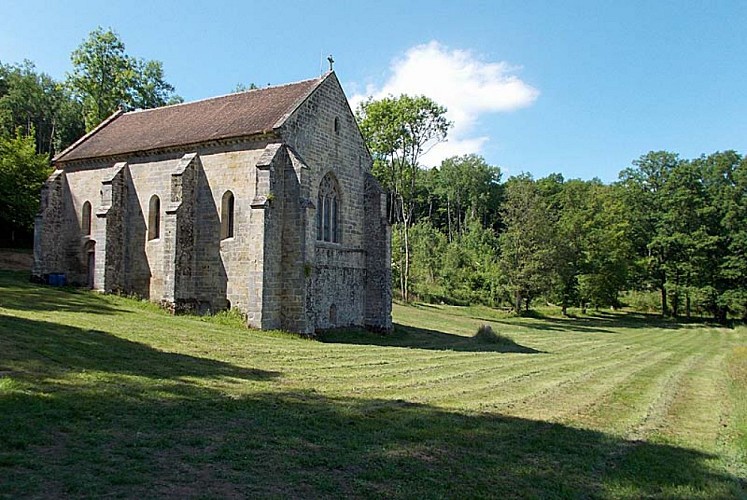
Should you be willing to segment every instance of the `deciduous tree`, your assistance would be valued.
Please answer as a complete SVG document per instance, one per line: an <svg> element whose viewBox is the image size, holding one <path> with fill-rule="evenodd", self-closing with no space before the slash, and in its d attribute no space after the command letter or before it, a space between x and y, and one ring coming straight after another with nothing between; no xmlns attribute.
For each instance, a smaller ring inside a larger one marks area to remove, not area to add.
<svg viewBox="0 0 747 500"><path fill-rule="evenodd" d="M24 135L19 127L14 136L7 138L0 137L0 232L8 239L8 243L14 244L18 232L29 232L33 225L34 216L39 208L39 194L42 185L50 172L48 157L44 154L37 154L33 131L28 135Z"/></svg>
<svg viewBox="0 0 747 500"><path fill-rule="evenodd" d="M620 182L625 192L625 196L633 229L631 234L639 259L639 265L644 271L643 275L648 283L660 291L662 315L669 315L667 300L667 263L670 257L669 248L664 242L662 230L665 228L663 218L664 211L662 190L671 172L680 162L678 155L667 151L652 151L632 162L633 166L620 172Z"/></svg>
<svg viewBox="0 0 747 500"><path fill-rule="evenodd" d="M52 156L82 135L84 127L80 108L65 87L44 73L38 72L32 62L25 60L22 64L10 65L0 65L0 135L7 137L14 137L19 127L25 136L33 135L37 153L43 153Z"/></svg>
<svg viewBox="0 0 747 500"><path fill-rule="evenodd" d="M390 194L389 214L390 222L401 222L400 229L402 233L399 240L403 246L402 259L400 263L400 289L403 300L408 301L410 265L411 261L409 237L409 230L414 221L418 183L418 175L421 171L420 159L433 145L444 140L451 124L445 117L446 109L424 96L414 97L406 95L395 97L387 97L380 100L370 99L362 104L357 112L360 128L375 159L374 172Z"/></svg>
<svg viewBox="0 0 747 500"><path fill-rule="evenodd" d="M72 54L73 71L68 77L68 84L82 103L85 116L86 129L90 130L121 107L125 110L150 108L181 101L180 97L175 94L173 86L165 81L161 61L146 61L129 56L125 51L125 44L113 30L100 27L90 33L88 37Z"/></svg>
<svg viewBox="0 0 747 500"><path fill-rule="evenodd" d="M501 211L505 230L499 237L500 247L499 267L507 288L512 295L514 312L520 314L523 300L527 309L532 298L548 289L555 249L554 226L547 204L541 195L536 183L527 175L510 178L505 187L505 201Z"/></svg>

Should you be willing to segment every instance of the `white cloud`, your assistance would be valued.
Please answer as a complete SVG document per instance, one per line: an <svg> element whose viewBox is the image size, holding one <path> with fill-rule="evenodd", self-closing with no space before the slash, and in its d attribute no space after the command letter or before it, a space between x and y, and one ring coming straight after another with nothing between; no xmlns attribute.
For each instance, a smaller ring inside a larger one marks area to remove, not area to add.
<svg viewBox="0 0 747 500"><path fill-rule="evenodd" d="M442 159L458 154L479 153L490 137L474 132L481 114L506 112L530 106L539 97L539 91L521 80L515 74L517 68L505 62L488 62L481 60L468 50L451 49L435 41L410 48L402 57L392 61L389 78L382 86L368 85L365 93L353 95L350 99L352 109L369 96L378 99L390 95L397 96L401 94L424 95L447 108L447 118L455 124L449 133L448 142L435 146L423 159L428 166L438 165Z"/></svg>

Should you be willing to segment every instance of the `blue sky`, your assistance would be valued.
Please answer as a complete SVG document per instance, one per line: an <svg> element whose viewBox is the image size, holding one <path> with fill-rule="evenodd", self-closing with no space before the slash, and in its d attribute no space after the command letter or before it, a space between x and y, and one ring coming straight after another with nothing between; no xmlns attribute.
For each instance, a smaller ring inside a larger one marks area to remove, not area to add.
<svg viewBox="0 0 747 500"><path fill-rule="evenodd" d="M69 55L96 26L111 27L120 34L130 55L163 61L167 79L187 101L231 92L237 83L278 84L317 76L327 54L334 54L336 71L353 103L370 94L378 96L391 92L425 93L448 107L455 127L448 143L433 149L426 160L434 164L448 154L477 152L509 175L528 172L538 178L557 171L569 178L616 180L618 172L648 150L667 149L688 158L730 148L747 154L747 2L741 1L465 1L285 1L280 2L224 1L104 2L3 1L0 22L0 62L10 63L28 59L59 80L71 69Z"/></svg>

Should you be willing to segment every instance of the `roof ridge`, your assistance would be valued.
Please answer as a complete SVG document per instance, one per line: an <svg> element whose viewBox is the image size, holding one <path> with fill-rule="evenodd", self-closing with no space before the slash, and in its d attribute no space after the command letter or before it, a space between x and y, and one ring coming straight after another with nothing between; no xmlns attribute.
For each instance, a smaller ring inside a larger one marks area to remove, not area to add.
<svg viewBox="0 0 747 500"><path fill-rule="evenodd" d="M190 105L203 102L221 99L231 96L250 93L259 92L271 89L276 89L289 86L303 84L317 80L319 81L323 80L326 74L320 77L313 78L259 88L246 90L237 92L233 92L217 96L208 97L195 100L161 106L154 108L141 109L129 111L124 113L126 115L130 115L138 113L144 113L162 109Z"/></svg>

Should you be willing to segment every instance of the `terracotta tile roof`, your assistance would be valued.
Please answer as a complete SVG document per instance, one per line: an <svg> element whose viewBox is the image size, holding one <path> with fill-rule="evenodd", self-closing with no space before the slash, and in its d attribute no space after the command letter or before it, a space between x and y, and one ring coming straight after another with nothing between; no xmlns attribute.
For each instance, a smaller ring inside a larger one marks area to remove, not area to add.
<svg viewBox="0 0 747 500"><path fill-rule="evenodd" d="M154 150L182 145L195 144L214 140L248 136L271 131L282 123L325 77L294 83L243 92L187 103L146 110L115 114L77 142L55 157L54 162L63 162Z"/></svg>

